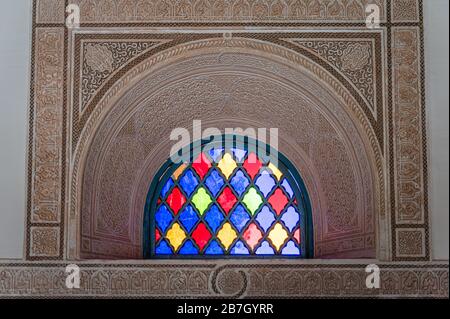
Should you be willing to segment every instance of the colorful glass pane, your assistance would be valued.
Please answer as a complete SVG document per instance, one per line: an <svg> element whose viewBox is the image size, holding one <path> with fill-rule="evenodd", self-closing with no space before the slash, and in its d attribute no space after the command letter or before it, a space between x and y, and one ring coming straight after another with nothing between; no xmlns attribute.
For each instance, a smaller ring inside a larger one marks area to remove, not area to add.
<svg viewBox="0 0 450 319"><path fill-rule="evenodd" d="M200 177L202 180L204 177L208 172L211 167L211 163L208 159L204 153L200 153L198 157L194 161L192 164L192 167L197 173Z"/></svg>
<svg viewBox="0 0 450 319"><path fill-rule="evenodd" d="M230 182L231 185L236 193L240 196L244 193L250 183L247 177L241 170L238 170L233 177Z"/></svg>
<svg viewBox="0 0 450 319"><path fill-rule="evenodd" d="M251 214L254 215L263 202L263 200L261 196L254 187L251 187L244 197L242 201L245 205Z"/></svg>
<svg viewBox="0 0 450 319"><path fill-rule="evenodd" d="M271 196L268 201L271 205L277 215L280 215L283 210L286 206L288 202L288 200L286 196L280 188L278 188Z"/></svg>
<svg viewBox="0 0 450 319"><path fill-rule="evenodd" d="M229 187L226 187L219 197L218 196L217 201L224 212L228 215L228 214L238 200Z"/></svg>
<svg viewBox="0 0 450 319"><path fill-rule="evenodd" d="M276 182L268 171L264 170L261 174L256 180L255 184L257 185L262 194L266 197L270 194L276 185Z"/></svg>
<svg viewBox="0 0 450 319"><path fill-rule="evenodd" d="M240 204L233 210L233 211L231 215L230 216L230 220L235 227L240 233L242 230L250 219L250 217L245 208Z"/></svg>
<svg viewBox="0 0 450 319"><path fill-rule="evenodd" d="M186 202L186 199L179 189L178 187L175 187L167 198L166 201L174 214L177 215L181 208Z"/></svg>
<svg viewBox="0 0 450 319"><path fill-rule="evenodd" d="M225 183L223 177L214 169L208 177L206 178L205 183L208 189L215 198L217 195L220 191Z"/></svg>
<svg viewBox="0 0 450 319"><path fill-rule="evenodd" d="M192 229L198 221L199 219L197 214L191 205L187 205L182 211L179 216L179 220L188 233L190 233Z"/></svg>
<svg viewBox="0 0 450 319"><path fill-rule="evenodd" d="M200 223L197 227L192 234L193 239L201 250L203 250L203 249L211 238L212 236L208 229L207 228L204 223Z"/></svg>
<svg viewBox="0 0 450 319"><path fill-rule="evenodd" d="M200 187L194 195L191 200L194 205L200 214L201 215L203 215L205 211L208 207L212 201L211 197L203 187Z"/></svg>
<svg viewBox="0 0 450 319"><path fill-rule="evenodd" d="M222 213L215 203L206 213L204 218L208 225L214 233L215 232L221 224L224 219L223 213Z"/></svg>
<svg viewBox="0 0 450 319"><path fill-rule="evenodd" d="M179 182L181 188L185 193L188 197L190 197L198 185L199 183L196 176L195 175L192 171L193 170L187 170L186 172L181 178Z"/></svg>
<svg viewBox="0 0 450 319"><path fill-rule="evenodd" d="M304 209L302 198L295 198L300 192L296 184L289 179L286 170L272 163L265 164L256 154L240 148L216 148L204 149L192 163L181 164L172 174L164 179L164 185L157 197L156 209L151 224L153 228L153 253L157 255L191 256L206 255L217 257L226 255L237 256L252 256L270 255L303 257L304 245L301 219Z"/></svg>

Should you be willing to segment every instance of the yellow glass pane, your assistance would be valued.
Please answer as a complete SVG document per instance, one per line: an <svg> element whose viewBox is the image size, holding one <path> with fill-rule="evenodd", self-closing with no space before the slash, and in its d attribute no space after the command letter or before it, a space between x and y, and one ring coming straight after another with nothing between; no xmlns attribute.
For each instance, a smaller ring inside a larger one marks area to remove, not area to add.
<svg viewBox="0 0 450 319"><path fill-rule="evenodd" d="M218 233L217 237L221 242L227 251L231 245L238 235L229 222L226 222Z"/></svg>
<svg viewBox="0 0 450 319"><path fill-rule="evenodd" d="M174 223L174 224L167 233L166 237L175 250L176 252L181 245L186 237L186 235L184 231L180 226L178 223Z"/></svg>
<svg viewBox="0 0 450 319"><path fill-rule="evenodd" d="M221 171L226 178L229 179L229 178L235 169L236 169L237 165L233 158L232 157L229 153L226 153L220 161L219 160L218 166Z"/></svg>
<svg viewBox="0 0 450 319"><path fill-rule="evenodd" d="M277 178L278 182L280 180L283 175L283 174L276 166L271 163L268 166L268 167L273 175Z"/></svg>
<svg viewBox="0 0 450 319"><path fill-rule="evenodd" d="M284 227L279 223L277 223L273 229L269 233L268 237L273 245L276 249L278 252L288 237L288 234Z"/></svg>
<svg viewBox="0 0 450 319"><path fill-rule="evenodd" d="M178 180L178 179L184 171L186 168L187 167L186 164L182 164L182 166L181 164L173 174L173 179L174 181Z"/></svg>

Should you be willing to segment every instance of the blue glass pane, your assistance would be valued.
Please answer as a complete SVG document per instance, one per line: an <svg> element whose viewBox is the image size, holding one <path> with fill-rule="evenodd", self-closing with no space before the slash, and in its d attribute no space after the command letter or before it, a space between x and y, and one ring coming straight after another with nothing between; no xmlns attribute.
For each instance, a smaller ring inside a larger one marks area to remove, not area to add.
<svg viewBox="0 0 450 319"><path fill-rule="evenodd" d="M255 184L257 185L263 195L267 198L268 194L272 191L276 183L270 173L265 170L261 173L261 174L257 179Z"/></svg>
<svg viewBox="0 0 450 319"><path fill-rule="evenodd" d="M209 175L205 181L205 183L208 189L215 198L225 183L221 175L214 169L212 173Z"/></svg>
<svg viewBox="0 0 450 319"><path fill-rule="evenodd" d="M222 213L218 207L214 204L207 212L205 216L205 219L209 226L214 233L217 229L221 224L224 219L224 217Z"/></svg>
<svg viewBox="0 0 450 319"><path fill-rule="evenodd" d="M289 196L292 200L292 198L294 195L294 193L291 186L290 185L287 179L284 179L281 184L283 188Z"/></svg>
<svg viewBox="0 0 450 319"><path fill-rule="evenodd" d="M171 223L173 219L172 215L165 205L161 205L159 209L157 211L155 215L155 219L158 226L163 233L165 233L167 229L167 228Z"/></svg>
<svg viewBox="0 0 450 319"><path fill-rule="evenodd" d="M172 251L170 247L165 240L162 240L158 246L156 248L156 254L172 254Z"/></svg>
<svg viewBox="0 0 450 319"><path fill-rule="evenodd" d="M283 214L282 218L281 218L285 225L289 230L291 232L297 225L300 219L299 214L294 207L290 206L287 211Z"/></svg>
<svg viewBox="0 0 450 319"><path fill-rule="evenodd" d="M258 249L256 250L256 254L259 255L272 255L274 254L274 250L273 249L267 241L264 241Z"/></svg>
<svg viewBox="0 0 450 319"><path fill-rule="evenodd" d="M205 250L205 254L210 255L218 255L223 254L223 250L219 244L218 244L216 240L212 240L207 249Z"/></svg>
<svg viewBox="0 0 450 319"><path fill-rule="evenodd" d="M234 255L248 255L250 254L249 251L242 241L238 241L231 250L231 254Z"/></svg>
<svg viewBox="0 0 450 319"><path fill-rule="evenodd" d="M190 233L192 229L198 221L199 220L198 216L196 212L191 205L187 205L180 214L179 216L179 220L184 227L187 231L189 233Z"/></svg>
<svg viewBox="0 0 450 319"><path fill-rule="evenodd" d="M231 215L230 218L231 221L238 231L241 232L242 230L246 225L250 218L245 208L244 208L240 203L234 210Z"/></svg>
<svg viewBox="0 0 450 319"><path fill-rule="evenodd" d="M241 170L238 170L230 182L231 185L237 194L240 196L244 193L250 183L248 179L245 175Z"/></svg>
<svg viewBox="0 0 450 319"><path fill-rule="evenodd" d="M199 183L196 176L195 176L191 170L188 170L183 176L180 180L179 183L183 191L190 197L194 190L195 190Z"/></svg>
<svg viewBox="0 0 450 319"><path fill-rule="evenodd" d="M237 162L239 163L243 163L246 155L247 153L247 151L245 150L234 148L231 149L234 155Z"/></svg>
<svg viewBox="0 0 450 319"><path fill-rule="evenodd" d="M190 240L186 241L182 248L181 248L179 252L180 254L189 255L194 255L198 254L198 250L192 242L193 241Z"/></svg>
<svg viewBox="0 0 450 319"><path fill-rule="evenodd" d="M165 198L167 194L174 184L173 180L171 179L173 178L169 178L169 179L164 186L161 191L161 197L164 198Z"/></svg>
<svg viewBox="0 0 450 319"><path fill-rule="evenodd" d="M286 246L282 249L282 255L299 255L300 253L300 251L293 241L289 241Z"/></svg>
<svg viewBox="0 0 450 319"><path fill-rule="evenodd" d="M215 149L210 149L209 152L210 157L214 160L213 161L217 162L221 159L221 155L223 151L223 148L213 148Z"/></svg>
<svg viewBox="0 0 450 319"><path fill-rule="evenodd" d="M263 229L266 233L273 223L275 219L274 214L273 214L268 206L264 206L260 212L257 216L256 219L259 224Z"/></svg>

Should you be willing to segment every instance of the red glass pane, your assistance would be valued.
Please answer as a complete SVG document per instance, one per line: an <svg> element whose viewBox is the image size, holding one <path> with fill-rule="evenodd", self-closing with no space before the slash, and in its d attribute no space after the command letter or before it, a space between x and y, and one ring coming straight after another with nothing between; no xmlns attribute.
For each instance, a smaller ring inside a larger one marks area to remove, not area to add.
<svg viewBox="0 0 450 319"><path fill-rule="evenodd" d="M156 229L155 235L155 239L157 243L160 239L161 237L161 235L158 229Z"/></svg>
<svg viewBox="0 0 450 319"><path fill-rule="evenodd" d="M286 196L280 188L278 188L269 199L268 202L270 203L277 215L281 215L280 214L285 207L288 202L288 198Z"/></svg>
<svg viewBox="0 0 450 319"><path fill-rule="evenodd" d="M293 238L298 242L296 243L300 243L300 229L297 229L294 233Z"/></svg>
<svg viewBox="0 0 450 319"><path fill-rule="evenodd" d="M249 176L253 179L259 172L262 166L262 164L254 153L250 153L248 157L244 163L243 166L246 170Z"/></svg>
<svg viewBox="0 0 450 319"><path fill-rule="evenodd" d="M255 247L258 244L262 237L262 233L259 229L255 223L252 223L243 234L244 239L251 248L253 251Z"/></svg>
<svg viewBox="0 0 450 319"><path fill-rule="evenodd" d="M211 234L203 222L197 226L197 227L192 234L192 237L201 250L205 247L211 238Z"/></svg>
<svg viewBox="0 0 450 319"><path fill-rule="evenodd" d="M227 215L237 202L237 199L229 187L227 186L222 193L218 198L217 201Z"/></svg>
<svg viewBox="0 0 450 319"><path fill-rule="evenodd" d="M181 192L178 187L175 187L166 200L167 203L170 207L176 216L180 210L186 202L186 200L184 196Z"/></svg>
<svg viewBox="0 0 450 319"><path fill-rule="evenodd" d="M197 173L200 177L202 180L204 177L208 172L211 167L211 163L208 159L204 153L201 153L193 163L192 166L192 167Z"/></svg>
<svg viewBox="0 0 450 319"><path fill-rule="evenodd" d="M161 199L159 198L158 197L157 204L158 206L161 202Z"/></svg>

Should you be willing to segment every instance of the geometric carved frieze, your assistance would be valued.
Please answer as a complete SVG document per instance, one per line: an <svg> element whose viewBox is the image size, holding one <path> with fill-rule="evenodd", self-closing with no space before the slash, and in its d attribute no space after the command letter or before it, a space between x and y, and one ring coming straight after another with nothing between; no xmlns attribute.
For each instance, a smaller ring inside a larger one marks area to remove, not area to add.
<svg viewBox="0 0 450 319"><path fill-rule="evenodd" d="M67 264L0 264L0 298L24 298L28 297L41 298L115 297L132 298L136 296L147 298L231 298L347 298L354 297L377 298L448 298L448 263L418 264L377 264L380 268L380 289L367 289L366 284L367 273L363 264L317 264L267 263L245 264L220 263L200 264L196 263L184 264L116 264L112 263L96 264L85 264L80 261L80 289L67 289L66 284L67 273L65 271Z"/></svg>
<svg viewBox="0 0 450 319"><path fill-rule="evenodd" d="M391 0L392 22L418 22L420 18L419 12L420 8L419 1L423 0Z"/></svg>
<svg viewBox="0 0 450 319"><path fill-rule="evenodd" d="M196 1L190 0L110 0L106 1L84 0L75 0L71 2L80 5L82 23L97 23L105 21L113 23L141 23L150 21L167 23L174 22L199 22L211 20L224 22L291 21L326 22L364 22L366 18L365 9L367 4L378 4L380 8L381 20L385 21L386 0L380 0L259 0L200 0Z"/></svg>
<svg viewBox="0 0 450 319"><path fill-rule="evenodd" d="M36 23L61 23L65 21L65 0L37 0Z"/></svg>
<svg viewBox="0 0 450 319"><path fill-rule="evenodd" d="M364 98L370 109L374 111L376 107L376 71L375 50L373 41L361 39L362 40L326 40L301 39L297 40L291 40L290 42L300 46L305 49L317 55L338 69L356 88Z"/></svg>
<svg viewBox="0 0 450 319"><path fill-rule="evenodd" d="M125 41L109 42L89 42L87 41L82 43L82 58L81 56L82 69L80 83L81 83L80 96L80 111L82 111L103 84L124 65L137 56L161 43L160 41L137 41L131 42Z"/></svg>
<svg viewBox="0 0 450 319"><path fill-rule="evenodd" d="M31 248L30 257L58 257L60 252L60 227L40 227L32 226L31 229L31 233L30 244Z"/></svg>

